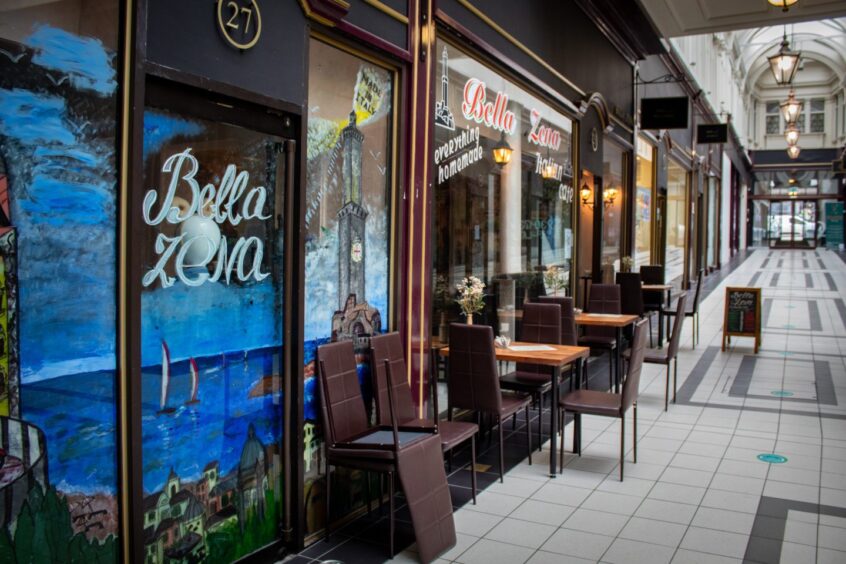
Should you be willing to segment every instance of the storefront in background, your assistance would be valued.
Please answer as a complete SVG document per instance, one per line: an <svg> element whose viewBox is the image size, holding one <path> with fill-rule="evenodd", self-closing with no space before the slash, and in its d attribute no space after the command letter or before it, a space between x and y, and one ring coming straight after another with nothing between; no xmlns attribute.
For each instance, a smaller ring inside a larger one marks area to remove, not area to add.
<svg viewBox="0 0 846 564"><path fill-rule="evenodd" d="M634 231L635 244L634 249L634 263L636 270L645 265L652 265L654 233L656 227L654 202L656 198L656 150L652 143L642 135L637 138L636 153L635 214Z"/></svg>

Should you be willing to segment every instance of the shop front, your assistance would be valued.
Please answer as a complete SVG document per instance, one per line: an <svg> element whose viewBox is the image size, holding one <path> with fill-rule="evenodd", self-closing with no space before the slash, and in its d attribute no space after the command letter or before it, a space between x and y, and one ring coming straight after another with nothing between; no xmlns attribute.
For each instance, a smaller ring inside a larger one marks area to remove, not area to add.
<svg viewBox="0 0 846 564"><path fill-rule="evenodd" d="M573 139L575 126L572 118L524 89L448 41L440 38L435 45L440 61L439 97L436 103L433 170L434 196L432 242L434 299L433 304L433 332L441 342L448 342L448 323L465 321L454 299L456 284L473 275L485 284L486 306L474 320L494 327L497 333L515 339L521 306L540 295L567 294L572 286L574 235Z"/></svg>
<svg viewBox="0 0 846 564"><path fill-rule="evenodd" d="M398 260L405 195L398 192L411 139L399 118L408 107L411 37L408 6L361 5L352 10L317 2L169 2L150 0L126 3L65 0L36 8L26 5L4 11L0 87L0 268L2 345L0 353L0 506L0 553L17 561L231 562L250 555L269 558L313 540L324 526L325 465L313 360L317 345L336 340L354 340L363 392L369 393L368 337L396 328ZM364 474L335 472L333 520L349 519L368 501Z"/></svg>

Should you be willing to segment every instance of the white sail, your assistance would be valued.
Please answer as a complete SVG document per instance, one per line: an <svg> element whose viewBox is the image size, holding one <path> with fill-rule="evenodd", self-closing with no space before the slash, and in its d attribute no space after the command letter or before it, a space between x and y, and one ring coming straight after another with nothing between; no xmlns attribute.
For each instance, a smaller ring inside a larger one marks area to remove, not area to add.
<svg viewBox="0 0 846 564"><path fill-rule="evenodd" d="M190 372L191 380L191 389L190 398L187 403L198 403L199 373L198 365L192 356L189 361Z"/></svg>
<svg viewBox="0 0 846 564"><path fill-rule="evenodd" d="M165 342L162 340L162 371L161 386L160 409L164 410L166 406L167 400L170 377L170 357L169 350Z"/></svg>

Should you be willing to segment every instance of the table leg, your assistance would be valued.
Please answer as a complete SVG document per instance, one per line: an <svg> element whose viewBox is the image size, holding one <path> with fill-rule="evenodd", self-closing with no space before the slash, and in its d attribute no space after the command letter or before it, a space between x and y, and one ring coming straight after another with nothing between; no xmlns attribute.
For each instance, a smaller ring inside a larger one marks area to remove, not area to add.
<svg viewBox="0 0 846 564"><path fill-rule="evenodd" d="M551 415L550 446L550 477L555 478L557 474L556 464L557 462L557 442L559 403L559 388L560 366L554 366L551 372L552 384L552 403L550 411Z"/></svg>
<svg viewBox="0 0 846 564"><path fill-rule="evenodd" d="M616 332L616 352L615 356L616 362L615 385L615 393L620 393L621 371L622 337L623 327L617 327Z"/></svg>

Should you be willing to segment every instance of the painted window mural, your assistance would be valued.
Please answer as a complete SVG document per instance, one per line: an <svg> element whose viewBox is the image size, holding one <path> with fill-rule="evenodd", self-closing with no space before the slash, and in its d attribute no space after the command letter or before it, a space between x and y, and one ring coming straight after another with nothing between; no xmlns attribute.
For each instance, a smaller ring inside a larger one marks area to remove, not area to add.
<svg viewBox="0 0 846 564"><path fill-rule="evenodd" d="M116 139L117 91L116 63L118 2L102 1L95 7L84 1L66 0L35 6L25 2L4 6L0 20L0 559L4 562L111 562L116 560L117 508L115 305Z"/></svg>
<svg viewBox="0 0 846 564"><path fill-rule="evenodd" d="M229 562L274 541L279 534L281 501L283 233L282 229L284 164L282 138L232 125L148 107L144 115L143 247L137 250L144 266L142 285L142 433L144 538L146 562Z"/></svg>
<svg viewBox="0 0 846 564"><path fill-rule="evenodd" d="M366 398L369 393L369 336L385 331L389 302L390 209L392 180L391 158L393 77L390 71L313 38L310 45L307 175L305 306L304 436L305 502L307 534L323 528L323 500L325 468L321 459L322 441L314 361L316 348L327 341L354 339L359 369L359 377ZM364 501L364 473L354 471L351 475L334 472L332 476L343 476L338 483L351 484L345 493L333 488L333 508L343 511L352 509Z"/></svg>

